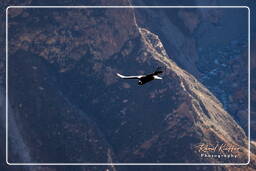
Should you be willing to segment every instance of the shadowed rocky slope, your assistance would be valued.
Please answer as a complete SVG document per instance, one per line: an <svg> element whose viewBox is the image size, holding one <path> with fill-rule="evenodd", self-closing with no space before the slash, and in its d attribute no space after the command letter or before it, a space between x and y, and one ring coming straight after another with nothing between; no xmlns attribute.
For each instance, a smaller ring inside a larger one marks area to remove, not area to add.
<svg viewBox="0 0 256 171"><path fill-rule="evenodd" d="M194 76L210 90L220 101L223 105L223 107L238 123L247 133L248 131L248 47L248 9L246 8L197 8L181 8L161 9L154 9L146 8L144 9L135 9L136 17L138 25L151 31L157 34L163 43L170 58L180 67L184 69ZM157 5L159 1L145 1L132 1L134 5ZM212 5L225 5L224 0L207 0ZM205 2L197 1L190 1L193 5L197 6L205 5ZM184 5L188 2L180 0L174 5ZM254 131L252 131L252 139L254 136ZM253 53L251 53L251 59L253 59ZM253 64L251 70L253 73ZM251 115L254 116L254 111Z"/></svg>

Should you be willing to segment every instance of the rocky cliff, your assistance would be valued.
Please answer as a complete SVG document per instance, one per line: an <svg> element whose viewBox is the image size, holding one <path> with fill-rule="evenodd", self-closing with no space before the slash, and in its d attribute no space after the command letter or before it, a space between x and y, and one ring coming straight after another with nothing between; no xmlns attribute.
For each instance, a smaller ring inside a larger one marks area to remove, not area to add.
<svg viewBox="0 0 256 171"><path fill-rule="evenodd" d="M247 137L243 130L225 110L219 100L192 75L179 67L169 57L157 35L146 29L138 27L133 9L21 9L10 9L9 10L9 95L9 162L138 162L168 163L173 162L185 163L192 162L238 162L247 163ZM217 144L232 144L240 147L238 158L227 159L209 158L202 158L196 147L200 144ZM142 87L138 86L136 82L119 80L116 76L116 72L127 74L139 74L151 72L157 65L166 68L162 81L155 81ZM109 166L102 169L117 170L123 170L123 168ZM217 170L217 167L205 167L209 170ZM256 166L252 164L247 168L252 170ZM255 157L252 153L252 161L255 161ZM229 170L230 166L222 169ZM194 167L194 171L201 168ZM124 6L127 1L123 1ZM251 148L255 150L255 145Z"/></svg>
<svg viewBox="0 0 256 171"><path fill-rule="evenodd" d="M223 106L246 132L248 132L248 125L247 121L248 115L248 34L247 30L248 10L244 8L182 8L160 9L153 9L147 8L145 9L135 9L137 21L139 26L144 27L158 34L170 58L180 67L184 69L194 76L208 88L221 102ZM158 1L133 1L133 5L157 5ZM225 5L225 1L219 0L213 1L209 0L208 3L215 6ZM207 2L197 1L191 1L191 4L201 6L207 4ZM176 5L186 5L187 1L178 1ZM252 138L255 137L253 133Z"/></svg>

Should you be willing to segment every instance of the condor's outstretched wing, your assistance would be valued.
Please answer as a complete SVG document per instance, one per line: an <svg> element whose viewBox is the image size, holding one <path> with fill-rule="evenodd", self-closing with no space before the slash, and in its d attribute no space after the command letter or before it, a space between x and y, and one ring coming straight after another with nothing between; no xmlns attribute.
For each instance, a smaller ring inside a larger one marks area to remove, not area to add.
<svg viewBox="0 0 256 171"><path fill-rule="evenodd" d="M155 75L162 74L163 72L162 67L158 67L155 72L152 73Z"/></svg>
<svg viewBox="0 0 256 171"><path fill-rule="evenodd" d="M117 72L117 76L123 79L139 79L145 75L130 76L125 76L118 73Z"/></svg>
<svg viewBox="0 0 256 171"><path fill-rule="evenodd" d="M153 79L163 79L163 78L156 75L152 76L155 78Z"/></svg>

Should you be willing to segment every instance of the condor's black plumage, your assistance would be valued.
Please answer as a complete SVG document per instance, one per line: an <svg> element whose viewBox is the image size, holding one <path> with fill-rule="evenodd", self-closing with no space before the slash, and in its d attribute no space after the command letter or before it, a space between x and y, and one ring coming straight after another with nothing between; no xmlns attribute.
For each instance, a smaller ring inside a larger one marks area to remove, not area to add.
<svg viewBox="0 0 256 171"><path fill-rule="evenodd" d="M157 76L162 73L163 73L162 69L161 71L160 68L156 68L158 69L154 72L150 74L146 75L129 76L125 76L118 73L117 72L117 76L123 79L138 79L139 81L138 80L138 85L142 85L153 80L158 79L162 79L162 77Z"/></svg>

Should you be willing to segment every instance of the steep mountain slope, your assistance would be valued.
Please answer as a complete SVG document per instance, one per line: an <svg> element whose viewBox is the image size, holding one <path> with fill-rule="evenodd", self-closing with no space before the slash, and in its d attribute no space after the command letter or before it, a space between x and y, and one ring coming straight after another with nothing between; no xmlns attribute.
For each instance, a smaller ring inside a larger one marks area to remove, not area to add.
<svg viewBox="0 0 256 171"><path fill-rule="evenodd" d="M171 59L180 67L184 69L194 76L202 83L220 100L224 107L245 131L247 134L248 126L248 39L248 8L182 8L160 9L154 9L146 8L144 9L135 9L137 22L140 27L144 27L158 35ZM157 5L159 1L133 1L133 5ZM212 5L225 5L224 0L209 0L208 3ZM195 1L190 1L191 5L196 6L204 6L207 2ZM180 0L173 5L186 5L187 1Z"/></svg>
<svg viewBox="0 0 256 171"><path fill-rule="evenodd" d="M145 156L144 151L150 150L148 155L156 154L160 149L160 154L164 156L164 154L179 148L180 148L186 152L192 152L189 154L193 154L191 147L186 144L207 143L214 144L214 142L227 143L232 143L236 142L240 145L243 146L247 144L247 140L243 131L234 121L227 112L223 110L222 106L218 100L202 85L193 77L178 67L172 61L168 59L161 43L155 35L141 28L141 32L143 36L143 42L145 43L147 51L149 51L154 59L166 65L169 71L163 84L167 84L168 87L163 91L176 93L159 93L155 96L156 100L159 96L163 99L168 99L165 96L171 97L171 101L176 104L175 107L170 104L166 105L165 109L172 106L173 108L170 113L165 114L165 119L163 123L165 127L160 131L156 133L150 138L142 143L140 147L135 150L136 154L141 154L143 159ZM196 157L191 155L191 160L197 160ZM182 161L182 155L176 159ZM186 155L183 160L188 160ZM155 148L156 151L150 151ZM178 144L176 146L171 144ZM161 90L155 92L161 92ZM154 104L153 102L150 106Z"/></svg>
<svg viewBox="0 0 256 171"><path fill-rule="evenodd" d="M247 137L241 128L223 108L222 104L201 84L191 75L177 66L173 61L169 59L159 38L148 30L140 28L136 25L132 9L68 9L60 9L56 10L44 9L37 10L29 9L17 11L13 8L10 12L10 19L9 90L9 97L10 115L9 119L13 118L29 151L32 162L192 162L247 162ZM230 159L202 158L195 147L202 143L210 144L223 143L231 144L241 147L237 158ZM147 73L159 65L166 68L163 80L153 82L144 86L138 86L136 82L120 80L116 77L116 71L125 74ZM13 148L19 145L13 136L12 124L10 130L9 138L10 162L25 162L15 155L22 152ZM108 167L114 170L116 167Z"/></svg>

